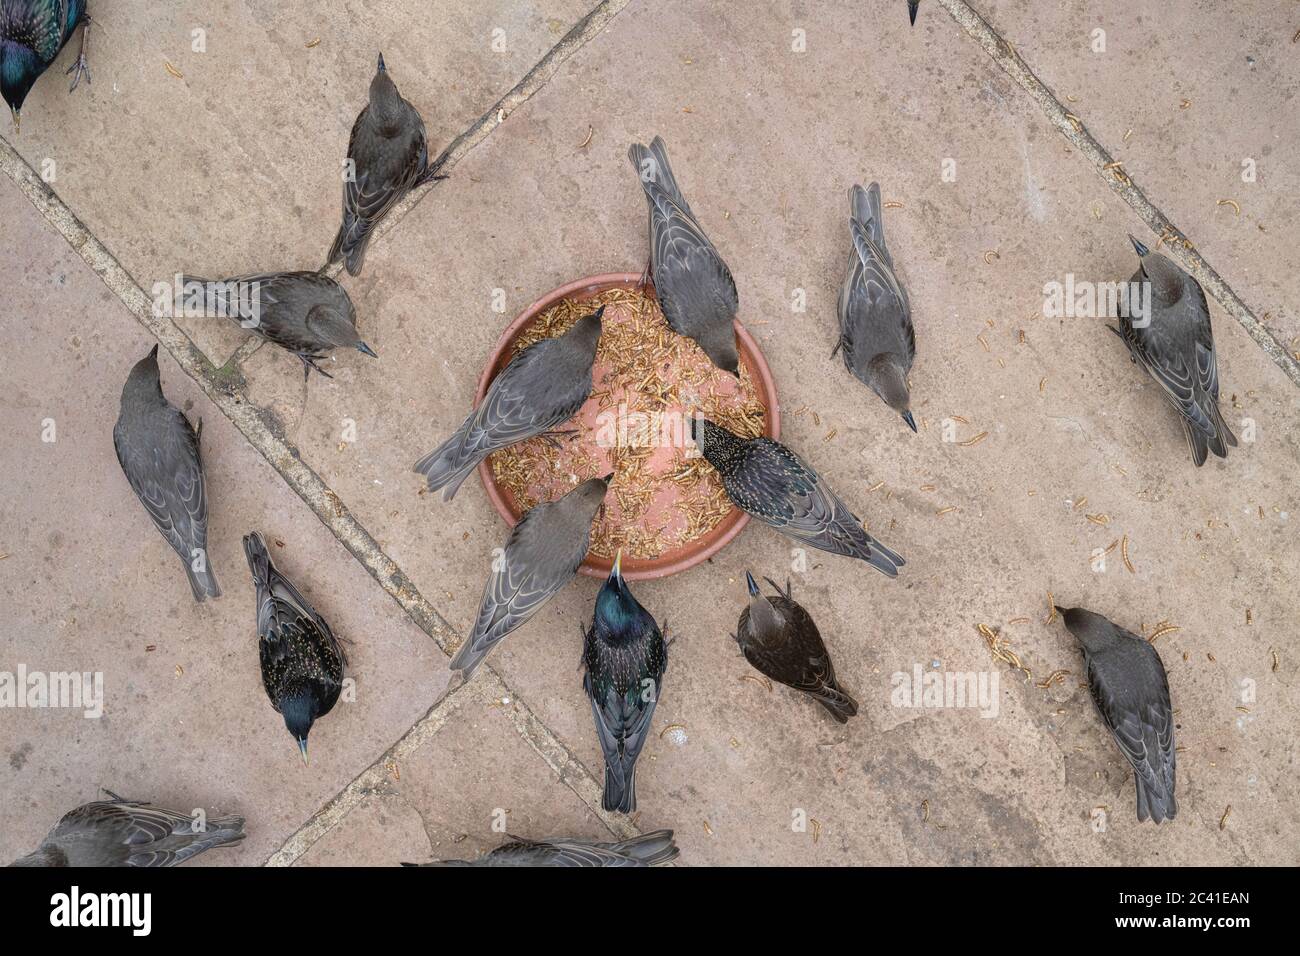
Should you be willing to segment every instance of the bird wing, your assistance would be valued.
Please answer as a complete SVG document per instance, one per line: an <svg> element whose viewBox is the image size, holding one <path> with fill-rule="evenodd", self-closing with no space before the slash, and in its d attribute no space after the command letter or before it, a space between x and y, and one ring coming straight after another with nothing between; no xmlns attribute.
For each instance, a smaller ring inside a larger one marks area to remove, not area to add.
<svg viewBox="0 0 1300 956"><path fill-rule="evenodd" d="M1185 420L1197 431L1208 438L1216 435L1214 406L1219 389L1216 353L1206 300L1198 285L1190 283L1190 290L1196 297L1192 307L1197 317L1190 322L1163 322L1154 317L1146 327L1134 327L1126 312L1121 317L1121 335L1142 365L1161 387L1165 396ZM1140 270L1133 281L1145 281Z"/></svg>
<svg viewBox="0 0 1300 956"><path fill-rule="evenodd" d="M607 867L644 866L645 864L616 849L610 844L563 838L534 841L514 837L511 842L492 852L491 857L510 855L522 865L557 867Z"/></svg>
<svg viewBox="0 0 1300 956"><path fill-rule="evenodd" d="M886 351L904 357L908 368L915 356L915 333L906 292L899 283L887 251L872 235L870 223L865 223L855 217L849 221L854 245L850 265L838 304L841 327L841 343L846 364L853 371L852 359L855 354L865 361Z"/></svg>
<svg viewBox="0 0 1300 956"><path fill-rule="evenodd" d="M147 867L171 866L178 862L176 850L158 845L179 833L193 833L193 818L186 814L146 804L123 801L98 801L83 805L65 815L47 839L57 843L86 846L88 840L111 856L114 864Z"/></svg>
<svg viewBox="0 0 1300 956"><path fill-rule="evenodd" d="M359 114L351 132L347 154L354 164L355 175L345 181L343 205L343 227L341 249L349 249L362 237L409 191L427 165L427 141L422 119L414 110L415 135L400 140L372 137L367 144L377 160L363 168L357 157L359 135L363 136L369 109L368 104Z"/></svg>
<svg viewBox="0 0 1300 956"><path fill-rule="evenodd" d="M655 675L655 694L644 695L640 682L634 683L622 694L613 681L606 682L604 695L597 693L590 669L584 678L584 686L590 699L598 738L606 763L607 772L619 775L618 792L626 792L633 777L636 762L647 738L661 685L661 675Z"/></svg>
<svg viewBox="0 0 1300 956"><path fill-rule="evenodd" d="M1157 658L1153 669L1147 660L1137 658L1135 671L1151 671L1147 674L1135 673L1132 680L1123 680L1121 687L1114 687L1102 676L1093 659L1089 658L1087 668L1090 691L1097 708L1119 747L1145 789L1162 801L1173 794L1176 762L1172 708L1166 675ZM1155 651L1147 645L1137 650L1155 655ZM1143 676L1156 679L1142 681ZM1132 640L1142 640L1130 634Z"/></svg>
<svg viewBox="0 0 1300 956"><path fill-rule="evenodd" d="M780 597L771 597L771 602L788 622L776 639L760 640L749 626L749 607L743 609L737 632L741 637L742 652L750 664L767 676L796 690L816 694L828 687L837 688L834 668L825 644L807 612L799 605Z"/></svg>
<svg viewBox="0 0 1300 956"><path fill-rule="evenodd" d="M7 38L14 38L34 51L42 63L48 65L56 57L84 11L84 0L28 0L24 3L5 2L0 7L0 32Z"/></svg>
<svg viewBox="0 0 1300 956"><path fill-rule="evenodd" d="M207 513L206 494L198 436L184 415L177 409L168 405L164 413L168 416L158 441L146 444L141 438L124 432L120 421L114 431L114 443L123 472L158 530L187 564L192 561L194 549L207 550Z"/></svg>

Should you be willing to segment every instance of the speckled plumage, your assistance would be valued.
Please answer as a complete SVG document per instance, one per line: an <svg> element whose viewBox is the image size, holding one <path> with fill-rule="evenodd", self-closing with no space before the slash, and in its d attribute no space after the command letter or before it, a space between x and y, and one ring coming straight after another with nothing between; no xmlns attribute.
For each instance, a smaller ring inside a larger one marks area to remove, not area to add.
<svg viewBox="0 0 1300 956"><path fill-rule="evenodd" d="M738 356L733 321L738 308L738 294L730 270L703 230L681 192L673 174L662 138L656 136L648 148L640 143L631 145L628 156L637 173L647 200L649 212L650 266L655 292L670 327L679 334L695 340L717 367L738 375Z"/></svg>
<svg viewBox="0 0 1300 956"><path fill-rule="evenodd" d="M618 560L597 596L592 626L584 633L584 689L590 699L597 735L605 761L603 808L609 812L630 813L636 809L635 782L636 762L650 731L653 714L658 701L667 664L667 648L660 626L632 595L620 571Z"/></svg>
<svg viewBox="0 0 1300 956"><path fill-rule="evenodd" d="M23 105L34 83L57 57L79 25L83 25L82 52L67 73L77 72L70 87L74 90L83 74L91 81L85 59L86 34L84 25L89 23L86 0L0 0L0 92L12 111L16 129L19 125Z"/></svg>
<svg viewBox="0 0 1300 956"><path fill-rule="evenodd" d="M675 859L679 853L670 830L658 830L618 842L602 842L569 838L557 838L533 841L513 836L510 841L474 860L447 860L418 864L403 863L404 866L447 867L640 867L664 865Z"/></svg>
<svg viewBox="0 0 1300 956"><path fill-rule="evenodd" d="M347 658L329 626L297 589L273 564L263 538L253 531L242 540L256 591L257 625L261 671L264 688L274 709L283 716L286 727L295 739L305 762L307 758L307 737L314 722L331 711L340 696Z"/></svg>
<svg viewBox="0 0 1300 956"><path fill-rule="evenodd" d="M371 357L378 356L361 338L356 326L357 317L352 301L340 284L327 276L313 272L297 271L251 274L216 280L186 276L182 280L187 290L182 305L200 307L208 312L232 318L262 338L296 355L303 363L305 377L314 369L326 377L333 377L315 364L334 348L353 348Z"/></svg>
<svg viewBox="0 0 1300 956"><path fill-rule="evenodd" d="M858 518L813 469L786 446L766 437L745 439L707 420L691 419L692 434L706 460L719 472L724 489L733 503L757 519L811 547L862 560L892 578L906 561L866 532Z"/></svg>
<svg viewBox="0 0 1300 956"><path fill-rule="evenodd" d="M211 848L233 846L244 840L244 819L233 817L207 820L200 832L195 832L195 817L190 814L128 800L106 791L111 800L91 802L78 807L64 815L34 851L9 865L17 867L173 867Z"/></svg>
<svg viewBox="0 0 1300 956"><path fill-rule="evenodd" d="M770 597L762 595L752 575L747 570L746 579L751 601L741 612L735 637L746 660L767 677L808 695L819 702L841 724L857 713L857 701L838 685L829 653L816 625L806 610L793 599L789 582L784 592L770 579L766 580L777 592Z"/></svg>
<svg viewBox="0 0 1300 956"><path fill-rule="evenodd" d="M603 307L579 320L562 336L540 340L522 351L493 380L484 399L450 438L415 464L413 470L426 476L429 490L443 489L443 500L450 500L466 477L492 452L543 434L570 420L586 402L593 388L592 369L601 332Z"/></svg>
<svg viewBox="0 0 1300 956"><path fill-rule="evenodd" d="M494 558L492 574L486 585L473 629L452 659L450 668L461 671L467 680L492 649L509 633L526 622L574 578L589 548L592 521L603 502L612 475L587 480L556 501L540 503L526 513L512 531L500 556Z"/></svg>
<svg viewBox="0 0 1300 956"><path fill-rule="evenodd" d="M123 472L154 525L181 559L196 602L221 594L207 551L208 525L206 486L201 453L201 422L195 430L184 413L169 403L162 392L156 346L132 368L122 392L119 415L113 431L114 446Z"/></svg>
<svg viewBox="0 0 1300 956"><path fill-rule="evenodd" d="M400 95L380 55L377 70L370 86L368 104L359 114L352 129L347 154L351 175L344 180L342 223L328 255L327 264L344 259L348 273L355 276L360 273L373 229L409 191L427 181L444 178L437 175L437 169L429 166L425 126L419 112Z"/></svg>
<svg viewBox="0 0 1300 956"><path fill-rule="evenodd" d="M1173 711L1166 672L1157 650L1146 640L1118 626L1099 614L1080 608L1056 608L1083 651L1090 692L1099 713L1134 773L1138 821L1160 822L1174 819L1178 810L1175 797L1176 759Z"/></svg>
<svg viewBox="0 0 1300 956"><path fill-rule="evenodd" d="M1208 306L1203 290L1194 278L1160 253L1151 253L1142 243L1130 238L1142 262L1130 281L1130 288L1150 284L1151 313L1148 325L1134 319L1127 308L1121 310L1118 328L1110 327L1126 344L1133 362L1140 365L1160 386L1165 397L1178 413L1195 466L1205 463L1209 451L1222 459L1238 442L1223 417L1218 404L1219 386L1216 352Z"/></svg>
<svg viewBox="0 0 1300 956"><path fill-rule="evenodd" d="M915 335L908 298L894 271L893 261L885 242L879 184L872 183L867 190L856 184L850 190L850 233L852 240L848 267L837 305L840 327L839 339L831 356L840 351L847 369L900 415L915 433L916 425L910 409L910 392L906 379L916 355Z"/></svg>

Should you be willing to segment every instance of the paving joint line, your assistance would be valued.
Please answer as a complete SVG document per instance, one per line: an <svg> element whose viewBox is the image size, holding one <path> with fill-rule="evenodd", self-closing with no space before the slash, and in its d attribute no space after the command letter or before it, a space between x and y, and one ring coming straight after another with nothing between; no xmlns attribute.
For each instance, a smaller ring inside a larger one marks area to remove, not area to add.
<svg viewBox="0 0 1300 956"><path fill-rule="evenodd" d="M1167 255L1195 277L1227 314L1238 322L1265 353L1296 385L1300 387L1300 363L1258 318L1166 215L1148 199L1129 173L1115 163L1113 156L1088 130L1082 120L1066 109L1050 88L1042 82L1012 44L1006 40L965 0L936 0L952 17L1019 86L1035 101L1046 116L1075 148L1093 164L1102 180L1129 205L1154 233L1163 238Z"/></svg>
<svg viewBox="0 0 1300 956"><path fill-rule="evenodd" d="M4 138L0 136L0 168L145 329L155 336L176 362L352 555L421 629L449 656L459 643L459 636L317 473L303 459L278 422L266 410L249 401L238 360L256 350L255 341L246 341L220 368L170 319L155 315L152 301L123 265ZM497 701L510 699L509 714L516 730L569 789L621 840L640 833L628 819L602 810L602 785L490 665L483 665L472 682L456 682L432 708L361 774L307 819L266 862L268 866L290 865L342 820L387 773L387 763L413 753L445 724L461 703L463 689L473 684ZM575 25L492 109L455 139L434 162L440 168L451 168L555 75L561 65L629 4L631 0L604 0ZM374 234L384 236L433 186L407 196Z"/></svg>

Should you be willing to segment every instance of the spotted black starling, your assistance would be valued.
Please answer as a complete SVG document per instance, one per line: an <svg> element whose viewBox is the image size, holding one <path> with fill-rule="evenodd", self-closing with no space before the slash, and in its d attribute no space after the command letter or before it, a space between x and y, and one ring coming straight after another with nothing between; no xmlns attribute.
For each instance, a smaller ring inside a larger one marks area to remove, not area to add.
<svg viewBox="0 0 1300 956"><path fill-rule="evenodd" d="M443 500L450 500L466 477L492 452L547 433L572 418L582 407L592 391L592 369L601 332L602 307L581 319L562 336L540 340L522 351L495 377L484 399L450 438L415 464L413 470L426 476L429 490L443 489Z"/></svg>
<svg viewBox="0 0 1300 956"><path fill-rule="evenodd" d="M246 275L216 280L183 276L185 305L202 308L208 313L236 319L242 327L294 354L303 362L305 378L313 369L328 378L333 377L316 363L334 348L352 348L371 357L379 357L361 338L356 326L356 314L352 301L342 286L327 276L313 272L279 272Z"/></svg>
<svg viewBox="0 0 1300 956"><path fill-rule="evenodd" d="M603 502L612 474L587 480L556 501L541 503L525 513L510 535L501 554L494 561L492 574L486 585L474 627L451 661L450 668L461 671L467 680L495 645L513 630L526 622L575 577L589 547L592 521Z"/></svg>
<svg viewBox="0 0 1300 956"><path fill-rule="evenodd" d="M0 92L11 109L16 134L20 131L21 111L25 100L35 82L57 57L78 26L82 26L81 47L79 57L65 73L75 73L69 92L76 88L82 75L91 82L86 56L90 18L87 12L87 0L0 0Z"/></svg>
<svg viewBox="0 0 1300 956"><path fill-rule="evenodd" d="M376 73L370 85L368 105L358 115L351 133L344 186L342 223L327 258L327 264L344 259L347 270L353 276L360 274L372 230L410 190L428 181L445 179L429 164L425 126L419 112L399 94L380 53Z"/></svg>
<svg viewBox="0 0 1300 956"><path fill-rule="evenodd" d="M838 722L844 723L857 713L857 702L838 685L828 651L815 623L805 609L793 600L789 581L784 591L769 578L768 582L777 592L771 597L763 596L750 571L745 572L750 604L742 610L734 637L749 663L769 678L811 696L825 707Z"/></svg>
<svg viewBox="0 0 1300 956"><path fill-rule="evenodd" d="M900 415L915 433L917 427L910 409L910 396L907 377L916 355L915 336L907 294L895 275L892 258L885 244L879 184L873 182L867 190L855 184L850 191L850 231L853 242L846 276L838 301L840 336L832 355L841 351L846 368Z"/></svg>
<svg viewBox="0 0 1300 956"><path fill-rule="evenodd" d="M1138 821L1161 822L1176 816L1175 783L1176 761L1173 713L1166 671L1156 649L1146 640L1118 626L1099 614L1080 608L1056 608L1082 649L1092 698L1102 718L1134 772Z"/></svg>
<svg viewBox="0 0 1300 956"><path fill-rule="evenodd" d="M621 842L599 842L587 840L558 838L535 841L512 837L510 841L472 861L447 860L418 864L402 863L403 866L447 867L640 867L664 865L676 859L679 853L673 838L673 831L667 829L650 832Z"/></svg>
<svg viewBox="0 0 1300 956"><path fill-rule="evenodd" d="M1138 269L1130 281L1129 289L1150 291L1149 316L1143 294L1129 296L1119 316L1119 328L1109 327L1127 344L1133 362L1139 364L1160 386L1165 397L1178 413L1195 466L1203 466L1209 451L1226 460L1228 447L1237 445L1237 440L1226 423L1218 406L1219 386L1216 351L1206 297L1198 282L1164 255L1151 252L1133 236L1129 237L1141 260Z"/></svg>
<svg viewBox="0 0 1300 956"><path fill-rule="evenodd" d="M608 578L597 595L593 623L584 636L584 688L590 700L597 733L605 761L604 810L629 814L636 809L635 784L635 764L649 733L667 664L667 649L660 626L631 593L621 574L621 550Z"/></svg>
<svg viewBox="0 0 1300 956"><path fill-rule="evenodd" d="M692 437L708 462L717 470L729 498L738 507L763 522L809 546L837 554L859 558L890 577L896 577L898 568L905 564L903 558L874 539L862 526L860 521L809 465L784 445L766 437L745 439L707 420L693 416L691 420Z"/></svg>
<svg viewBox="0 0 1300 956"><path fill-rule="evenodd" d="M307 761L307 739L314 722L328 713L338 700L342 686L346 656L326 621L318 614L290 581L275 568L260 533L252 532L243 538L245 552L256 589L257 625L263 686L274 709L283 716L286 727L297 743L305 765Z"/></svg>
<svg viewBox="0 0 1300 956"><path fill-rule="evenodd" d="M169 403L162 392L156 346L132 368L122 392L119 416L114 429L114 444L122 471L160 533L180 557L196 601L219 596L221 592L209 562L207 547L208 521L205 482L200 449L202 422L194 429L184 413Z"/></svg>
<svg viewBox="0 0 1300 956"><path fill-rule="evenodd" d="M640 179L649 209L650 260L646 273L653 276L654 290L669 325L674 331L697 342L715 366L739 377L739 360L733 323L738 307L738 292L728 267L703 230L681 192L668 161L664 140L656 135L649 148L639 143L631 145L628 156Z"/></svg>
<svg viewBox="0 0 1300 956"><path fill-rule="evenodd" d="M19 867L173 867L211 848L237 845L245 838L243 818L233 817L204 821L200 817L121 798L109 791L104 792L112 799L84 804L65 814L35 850L9 865Z"/></svg>

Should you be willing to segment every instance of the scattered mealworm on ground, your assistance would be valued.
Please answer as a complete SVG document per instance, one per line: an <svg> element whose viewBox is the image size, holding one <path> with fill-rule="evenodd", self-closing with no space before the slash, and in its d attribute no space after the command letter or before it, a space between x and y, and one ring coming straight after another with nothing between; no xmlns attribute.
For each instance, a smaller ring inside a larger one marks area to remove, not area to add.
<svg viewBox="0 0 1300 956"><path fill-rule="evenodd" d="M1227 821L1232 811L1232 805L1227 805L1219 821L1219 828L1221 831L1225 829Z"/></svg>
<svg viewBox="0 0 1300 956"><path fill-rule="evenodd" d="M903 203L896 201L890 201L884 203L884 208L903 208Z"/></svg>
<svg viewBox="0 0 1300 956"><path fill-rule="evenodd" d="M1026 344L1026 332L1021 328L1018 332L1018 344Z"/></svg>
<svg viewBox="0 0 1300 956"><path fill-rule="evenodd" d="M309 49L315 48L317 46L321 43L321 38L315 38L306 44L306 48Z"/></svg>
<svg viewBox="0 0 1300 956"><path fill-rule="evenodd" d="M713 831L708 821L706 819L703 823L706 834L713 836Z"/></svg>
<svg viewBox="0 0 1300 956"><path fill-rule="evenodd" d="M932 491L936 490L936 486L928 484L926 485L922 485L919 490L924 491Z"/></svg>
<svg viewBox="0 0 1300 956"><path fill-rule="evenodd" d="M181 665L177 664L175 667L175 676L178 678L184 675L184 669Z"/></svg>
<svg viewBox="0 0 1300 956"><path fill-rule="evenodd" d="M1180 103L1180 108L1184 110L1188 108L1192 105L1192 99L1183 99Z"/></svg>
<svg viewBox="0 0 1300 956"><path fill-rule="evenodd" d="M1105 550L1104 553L1109 555L1119 544L1119 539L1115 539Z"/></svg>
<svg viewBox="0 0 1300 956"><path fill-rule="evenodd" d="M1149 643L1154 643L1157 639L1165 634L1182 629L1180 627L1166 622L1156 628L1153 632L1147 639Z"/></svg>
<svg viewBox="0 0 1300 956"><path fill-rule="evenodd" d="M1040 380L1038 389L1040 394L1045 392L1045 387L1048 379L1044 377Z"/></svg>
<svg viewBox="0 0 1300 956"><path fill-rule="evenodd" d="M1251 625L1253 621L1253 615L1251 609L1247 608L1245 612L1245 616L1246 624Z"/></svg>
<svg viewBox="0 0 1300 956"><path fill-rule="evenodd" d="M986 353L991 351L988 343L983 334L977 335L977 339L980 343Z"/></svg>
<svg viewBox="0 0 1300 956"><path fill-rule="evenodd" d="M1049 615L1044 624L1050 624L1056 619L1057 613L1053 595L1049 590L1047 593L1047 599L1049 607Z"/></svg>
<svg viewBox="0 0 1300 956"><path fill-rule="evenodd" d="M969 424L969 420L959 415L950 416L951 420L964 424Z"/></svg>
<svg viewBox="0 0 1300 956"><path fill-rule="evenodd" d="M764 687L770 693L774 690L771 681L764 676L760 677L755 675L747 674L739 678L743 681L750 681Z"/></svg>
<svg viewBox="0 0 1300 956"><path fill-rule="evenodd" d="M986 263L991 265L993 261L1000 259L1000 254L995 250L989 250L984 253L983 258Z"/></svg>
<svg viewBox="0 0 1300 956"><path fill-rule="evenodd" d="M813 835L813 841L815 845L820 838L821 828L820 822L815 818L810 818L809 821L812 825Z"/></svg>
<svg viewBox="0 0 1300 956"><path fill-rule="evenodd" d="M1085 496L1076 501L1073 506L1073 510L1077 510L1085 506L1088 500L1086 496Z"/></svg>
<svg viewBox="0 0 1300 956"><path fill-rule="evenodd" d="M1086 514L1085 517L1092 523L1104 526L1109 524L1111 519L1106 513L1097 513L1095 514Z"/></svg>
<svg viewBox="0 0 1300 956"><path fill-rule="evenodd" d="M174 77L180 79L184 79L184 75L168 61L164 61L164 65L167 72Z"/></svg>
<svg viewBox="0 0 1300 956"><path fill-rule="evenodd" d="M661 740L663 737L671 731L678 730L687 730L684 724L669 724L661 730L659 736Z"/></svg>
<svg viewBox="0 0 1300 956"><path fill-rule="evenodd" d="M1010 620L1007 624L1021 624L1030 622L1030 618L1026 617L1018 617Z"/></svg>
<svg viewBox="0 0 1300 956"><path fill-rule="evenodd" d="M1114 161L1104 165L1102 169L1109 170L1119 169L1123 167L1123 161Z"/></svg>
<svg viewBox="0 0 1300 956"><path fill-rule="evenodd" d="M594 126L589 125L588 133L586 139L579 145L578 149L582 149L589 145L594 135Z"/></svg>
<svg viewBox="0 0 1300 956"><path fill-rule="evenodd" d="M830 442L835 437L837 433L837 429L833 428L823 439L824 442Z"/></svg>
<svg viewBox="0 0 1300 956"><path fill-rule="evenodd" d="M1123 141L1127 142L1133 133L1133 129L1129 128L1126 132L1123 137Z"/></svg>
<svg viewBox="0 0 1300 956"><path fill-rule="evenodd" d="M981 442L988 436L988 432L984 431L969 439L958 443L961 446L968 447L973 446Z"/></svg>
<svg viewBox="0 0 1300 956"><path fill-rule="evenodd" d="M148 644L150 645L146 645L145 650L147 652L152 652L156 649L157 645L153 644Z"/></svg>
<svg viewBox="0 0 1300 956"><path fill-rule="evenodd" d="M952 512L959 510L957 506L949 506L944 508L937 511L935 516L941 516L946 514Z"/></svg>
<svg viewBox="0 0 1300 956"><path fill-rule="evenodd" d="M1276 649L1270 649L1272 660L1272 665L1271 670L1276 673L1279 669L1280 659Z"/></svg>
<svg viewBox="0 0 1300 956"><path fill-rule="evenodd" d="M1229 205L1233 207L1237 217L1240 217L1241 213L1240 205L1235 201L1231 199L1220 199L1216 202L1218 206Z"/></svg>
<svg viewBox="0 0 1300 956"><path fill-rule="evenodd" d="M922 822L924 823L929 821L930 815L930 804L928 799L924 799L921 804Z"/></svg>
<svg viewBox="0 0 1300 956"><path fill-rule="evenodd" d="M1217 658L1215 656L1212 652L1207 652L1207 659L1211 662L1217 662Z"/></svg>
<svg viewBox="0 0 1300 956"><path fill-rule="evenodd" d="M1071 672L1067 670L1055 670L1036 685L1044 689L1049 689L1057 683L1062 683Z"/></svg>
<svg viewBox="0 0 1300 956"><path fill-rule="evenodd" d="M867 493L873 492L879 489L884 486L885 482L883 480L878 482L874 485L867 489Z"/></svg>
<svg viewBox="0 0 1300 956"><path fill-rule="evenodd" d="M1135 573L1135 570L1130 560L1128 552L1128 537L1126 533L1122 538L1121 543L1121 551L1123 562L1130 573Z"/></svg>

